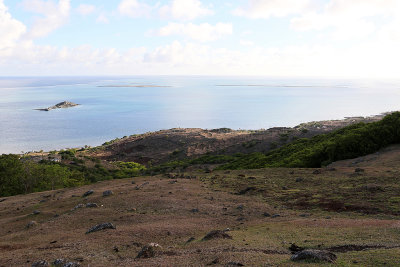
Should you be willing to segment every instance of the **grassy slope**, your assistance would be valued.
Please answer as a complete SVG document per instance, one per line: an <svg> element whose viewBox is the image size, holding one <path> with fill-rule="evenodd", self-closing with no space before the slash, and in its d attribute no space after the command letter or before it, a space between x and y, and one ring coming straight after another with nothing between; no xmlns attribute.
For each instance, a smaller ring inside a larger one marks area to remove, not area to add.
<svg viewBox="0 0 400 267"><path fill-rule="evenodd" d="M299 210L290 207L290 195L306 190L312 195L325 194L333 188L328 186L335 180L338 188L349 184L345 181L354 169L343 168L336 171L314 175L310 169L271 169L205 173L185 173L198 179L177 179L176 184L170 179L160 176L135 178L138 185L148 180L148 184L138 191L129 179L106 181L83 187L11 197L0 203L0 254L0 265L11 266L24 266L41 259L51 261L57 258L82 259L82 266L203 266L218 258L222 266L231 261L241 262L247 266L330 266L330 264L310 263L291 263L288 248L291 242L309 248L329 248L342 245L383 245L389 248L338 253L337 266L395 266L400 260L400 249L392 247L400 245L400 228L397 216L391 215L393 210L384 209L377 215L346 210L339 212L312 205L304 206ZM163 252L151 259L135 259L141 245L151 242L160 243ZM231 228L232 240L222 240L200 241L209 230ZM361 196L359 200L373 207L381 207L391 196L371 194ZM101 222L113 222L117 228L87 235L83 234L90 227ZM363 179L349 180L358 183L367 182L379 173L384 174L386 170L370 169L363 174ZM78 203L97 202L100 208L84 208L71 211ZM255 191L241 195L235 194L248 185L256 187ZM393 186L389 175L379 183L384 188ZM335 191L337 198L349 198L344 189ZM86 199L79 197L90 188L96 192ZM39 223L34 227L26 230L25 225L33 219ZM109 189L114 191L114 195L102 198L101 193ZM265 212L282 215L276 218L262 216ZM295 176L310 180L294 183ZM30 215L34 210L41 210L41 215ZM190 237L196 238L191 244L185 244ZM195 208L199 209L196 214L190 211ZM345 199L349 204L353 199ZM319 201L317 196L314 201Z"/></svg>

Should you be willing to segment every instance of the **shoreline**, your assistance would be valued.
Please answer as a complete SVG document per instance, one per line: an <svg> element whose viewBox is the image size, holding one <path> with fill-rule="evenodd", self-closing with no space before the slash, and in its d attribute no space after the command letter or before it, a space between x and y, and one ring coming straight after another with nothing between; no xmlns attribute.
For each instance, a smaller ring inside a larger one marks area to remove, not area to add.
<svg viewBox="0 0 400 267"><path fill-rule="evenodd" d="M176 128L164 129L137 134L134 134L122 137L118 137L111 140L102 140L93 145L84 144L86 145L61 146L53 149L43 149L43 146L38 150L20 150L16 153L8 153L0 152L0 154L34 155L40 153L49 154L50 151L58 151L72 149L77 150L102 147L106 144L110 145L119 142L121 143L142 138L153 138L164 135L171 137L178 136L188 136L196 134L206 136L214 136L219 139L226 139L233 140L238 138L249 141L263 139L273 135L276 140L280 135L284 135L289 132L296 131L300 133L303 131L307 131L306 136L310 136L325 133L353 124L361 122L372 122L381 120L385 116L396 111L394 111L364 117L362 116L354 116L336 120L331 120L313 121L301 123L293 127L273 127L266 129L241 129L219 128L214 129L200 128Z"/></svg>

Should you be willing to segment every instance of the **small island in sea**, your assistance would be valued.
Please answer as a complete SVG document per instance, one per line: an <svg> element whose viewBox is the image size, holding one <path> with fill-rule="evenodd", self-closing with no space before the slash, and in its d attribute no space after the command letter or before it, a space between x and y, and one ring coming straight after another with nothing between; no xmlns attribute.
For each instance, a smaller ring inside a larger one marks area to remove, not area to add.
<svg viewBox="0 0 400 267"><path fill-rule="evenodd" d="M42 108L36 109L34 110L45 111L49 111L54 109L67 108L78 106L80 104L77 104L72 102L66 101L62 101L64 102L61 102L57 104L46 108Z"/></svg>

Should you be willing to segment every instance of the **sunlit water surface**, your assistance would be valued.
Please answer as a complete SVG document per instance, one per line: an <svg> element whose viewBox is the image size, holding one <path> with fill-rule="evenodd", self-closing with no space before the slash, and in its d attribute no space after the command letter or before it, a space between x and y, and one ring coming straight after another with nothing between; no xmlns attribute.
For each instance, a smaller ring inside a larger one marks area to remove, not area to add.
<svg viewBox="0 0 400 267"><path fill-rule="evenodd" d="M0 78L0 153L18 153L22 151L48 150L89 145L99 145L106 141L122 136L177 127L214 128L228 127L234 129L265 129L277 126L293 126L309 121L332 119L341 119L348 116L367 116L400 109L400 81L323 80L309 79L277 79L254 77L219 77L140 76L134 77L72 77ZM33 110L48 107L65 100L74 102L82 105L73 108L53 110L48 112Z"/></svg>

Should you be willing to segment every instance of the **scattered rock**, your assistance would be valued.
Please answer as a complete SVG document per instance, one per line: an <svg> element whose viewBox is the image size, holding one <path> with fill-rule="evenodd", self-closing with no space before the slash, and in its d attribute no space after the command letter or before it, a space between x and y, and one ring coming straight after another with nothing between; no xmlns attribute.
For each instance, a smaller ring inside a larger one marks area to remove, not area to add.
<svg viewBox="0 0 400 267"><path fill-rule="evenodd" d="M86 234L99 231L101 230L110 229L116 229L116 227L111 223L101 223L103 224L99 224L90 228L86 233Z"/></svg>
<svg viewBox="0 0 400 267"><path fill-rule="evenodd" d="M288 190L288 187L284 186L282 186L282 190Z"/></svg>
<svg viewBox="0 0 400 267"><path fill-rule="evenodd" d="M41 260L36 262L35 262L30 266L35 267L48 267L51 265L45 260Z"/></svg>
<svg viewBox="0 0 400 267"><path fill-rule="evenodd" d="M176 178L176 175L171 173L167 173L169 174L166 174L166 177L170 179L172 179Z"/></svg>
<svg viewBox="0 0 400 267"><path fill-rule="evenodd" d="M317 169L313 171L313 174L320 174L323 172L319 169Z"/></svg>
<svg viewBox="0 0 400 267"><path fill-rule="evenodd" d="M272 218L276 218L282 216L279 214L275 214L270 217Z"/></svg>
<svg viewBox="0 0 400 267"><path fill-rule="evenodd" d="M142 184L138 186L137 185L135 189L138 190L145 186L146 185L150 184L148 183L150 182L146 182L142 183Z"/></svg>
<svg viewBox="0 0 400 267"><path fill-rule="evenodd" d="M32 214L34 215L37 215L41 213L39 210L35 210L35 212L34 210Z"/></svg>
<svg viewBox="0 0 400 267"><path fill-rule="evenodd" d="M0 199L0 202L3 202L7 200L6 198L2 198L4 199Z"/></svg>
<svg viewBox="0 0 400 267"><path fill-rule="evenodd" d="M306 249L308 250L303 250L296 253L291 257L291 260L294 261L308 260L317 261L324 261L332 263L336 261L337 256L329 251L322 250Z"/></svg>
<svg viewBox="0 0 400 267"><path fill-rule="evenodd" d="M82 197L86 197L94 193L94 191L92 190L88 190L90 191L85 192Z"/></svg>
<svg viewBox="0 0 400 267"><path fill-rule="evenodd" d="M239 195L243 195L250 191L252 191L256 190L256 187L248 187L238 192Z"/></svg>
<svg viewBox="0 0 400 267"><path fill-rule="evenodd" d="M196 209L192 209L191 212L194 213L198 213L199 211L199 209L195 208Z"/></svg>
<svg viewBox="0 0 400 267"><path fill-rule="evenodd" d="M290 251L294 253L299 252L304 250L304 248L300 247L293 243L289 248Z"/></svg>
<svg viewBox="0 0 400 267"><path fill-rule="evenodd" d="M305 180L303 178L299 177L297 178L296 178L295 182L302 182Z"/></svg>
<svg viewBox="0 0 400 267"><path fill-rule="evenodd" d="M251 176L247 178L250 180L255 180L257 178L255 177Z"/></svg>
<svg viewBox="0 0 400 267"><path fill-rule="evenodd" d="M111 190L107 190L103 192L103 197L105 197L113 195L113 192Z"/></svg>
<svg viewBox="0 0 400 267"><path fill-rule="evenodd" d="M208 265L213 265L221 263L220 262L219 258L215 258L214 260L207 264Z"/></svg>
<svg viewBox="0 0 400 267"><path fill-rule="evenodd" d="M26 226L27 229L31 228L37 225L37 222L35 221L30 221Z"/></svg>
<svg viewBox="0 0 400 267"><path fill-rule="evenodd" d="M189 243L195 240L195 238L194 237L190 237L186 242L187 243Z"/></svg>
<svg viewBox="0 0 400 267"><path fill-rule="evenodd" d="M178 182L177 180L173 180L168 182L170 183L168 184L174 184Z"/></svg>
<svg viewBox="0 0 400 267"><path fill-rule="evenodd" d="M333 167L326 169L329 171L336 171L337 169Z"/></svg>
<svg viewBox="0 0 400 267"><path fill-rule="evenodd" d="M64 259L57 259L53 262L53 266L54 265L57 267L63 266L66 262L66 260Z"/></svg>
<svg viewBox="0 0 400 267"><path fill-rule="evenodd" d="M271 217L271 214L267 212L264 212L263 215L265 217Z"/></svg>
<svg viewBox="0 0 400 267"><path fill-rule="evenodd" d="M202 240L204 241L214 239L232 239L232 236L231 236L225 232L220 230L214 230L210 232L205 236L204 236Z"/></svg>
<svg viewBox="0 0 400 267"><path fill-rule="evenodd" d="M236 209L241 210L243 210L244 207L243 204L241 204L237 206Z"/></svg>
<svg viewBox="0 0 400 267"><path fill-rule="evenodd" d="M239 174L238 177L245 177L245 175L243 174Z"/></svg>
<svg viewBox="0 0 400 267"><path fill-rule="evenodd" d="M63 259L56 259L53 263L54 266L59 267L80 267L80 264L75 262L68 262L67 260Z"/></svg>
<svg viewBox="0 0 400 267"><path fill-rule="evenodd" d="M132 181L131 184L136 184L136 182L134 181Z"/></svg>
<svg viewBox="0 0 400 267"><path fill-rule="evenodd" d="M117 253L119 252L119 248L116 246L113 247L114 252L118 252Z"/></svg>
<svg viewBox="0 0 400 267"><path fill-rule="evenodd" d="M96 208L99 206L95 203L87 203L86 206L88 208Z"/></svg>
<svg viewBox="0 0 400 267"><path fill-rule="evenodd" d="M85 205L81 203L77 205L71 210L73 211L80 208L84 208L85 206Z"/></svg>
<svg viewBox="0 0 400 267"><path fill-rule="evenodd" d="M157 248L161 248L160 247L157 243L151 243L143 247L136 257L137 258L151 258L155 256Z"/></svg>
<svg viewBox="0 0 400 267"><path fill-rule="evenodd" d="M305 213L303 214L298 215L301 217L310 217L311 215L312 214Z"/></svg>

